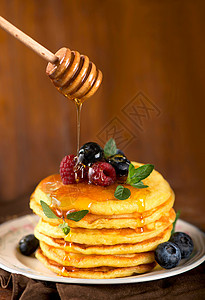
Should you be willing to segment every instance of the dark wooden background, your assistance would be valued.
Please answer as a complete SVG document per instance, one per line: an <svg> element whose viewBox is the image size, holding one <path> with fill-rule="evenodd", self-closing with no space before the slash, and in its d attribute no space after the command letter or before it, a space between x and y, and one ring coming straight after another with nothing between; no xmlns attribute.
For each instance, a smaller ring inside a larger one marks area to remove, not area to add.
<svg viewBox="0 0 205 300"><path fill-rule="evenodd" d="M205 113L204 107L205 97L205 21L204 16L205 0L142 0L76 1L44 0L16 1L0 0L0 14L6 18L28 34L54 52L65 45L87 55L102 70L104 77L102 86L97 94L83 105L82 118L81 144L87 141L102 141L112 124L119 134L122 125L126 131L121 145L130 159L143 162L154 163L156 167L168 180L176 193L176 209L181 209L181 217L205 230L205 203L204 199L205 169L204 151L205 147L204 131ZM1 222L9 218L29 212L28 203L30 194L38 182L44 177L58 170L61 157L76 152L76 121L74 105L57 92L45 74L46 62L5 32L0 29L0 190ZM133 108L142 116L133 118L133 114L127 116L126 111ZM151 109L146 111L138 105L142 99L143 105Z"/></svg>

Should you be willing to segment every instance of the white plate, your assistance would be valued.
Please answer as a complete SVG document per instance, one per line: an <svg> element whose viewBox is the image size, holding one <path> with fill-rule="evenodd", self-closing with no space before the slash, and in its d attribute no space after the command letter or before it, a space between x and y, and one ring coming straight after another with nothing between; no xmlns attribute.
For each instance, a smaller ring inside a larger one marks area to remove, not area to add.
<svg viewBox="0 0 205 300"><path fill-rule="evenodd" d="M90 284L116 284L140 282L150 281L164 278L176 275L190 270L201 264L205 259L205 237L204 233L194 226L179 219L176 226L176 230L188 233L192 237L194 244L194 250L190 258L182 260L179 266L170 270L160 269L162 270L155 270L145 274L113 279L84 279L61 277L50 271L41 264L34 256L30 257L23 256L17 249L18 241L25 235L32 233L35 226L38 220L38 217L34 215L29 215L6 222L0 225L0 268L10 272L24 275L30 278L47 281L51 281L65 283Z"/></svg>

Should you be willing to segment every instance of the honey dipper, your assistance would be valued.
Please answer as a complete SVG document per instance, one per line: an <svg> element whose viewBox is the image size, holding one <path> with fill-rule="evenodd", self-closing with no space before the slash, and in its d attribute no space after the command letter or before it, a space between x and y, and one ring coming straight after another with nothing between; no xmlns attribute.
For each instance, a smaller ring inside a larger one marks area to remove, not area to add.
<svg viewBox="0 0 205 300"><path fill-rule="evenodd" d="M37 42L0 16L0 26L9 33L29 47L46 60L48 61L48 64L46 70L47 75L49 76L54 84L61 93L68 98L75 101L79 101L81 104L96 92L100 85L102 80L102 72L96 68L96 66L90 61L88 57L84 55L80 55L78 51L72 51L67 48L62 48L55 53L55 55Z"/></svg>

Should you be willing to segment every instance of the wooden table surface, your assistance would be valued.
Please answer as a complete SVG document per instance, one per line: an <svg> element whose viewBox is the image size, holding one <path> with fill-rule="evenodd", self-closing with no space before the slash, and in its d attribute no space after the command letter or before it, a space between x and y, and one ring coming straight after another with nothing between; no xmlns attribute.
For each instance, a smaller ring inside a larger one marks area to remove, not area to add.
<svg viewBox="0 0 205 300"><path fill-rule="evenodd" d="M67 46L89 56L102 71L104 76L102 86L97 94L84 105L82 112L81 144L88 141L96 141L102 145L111 135L116 139L119 147L124 150L129 159L153 164L165 177L171 185L176 194L175 209L181 211L181 218L197 226L205 232L205 204L203 187L205 180L205 137L204 133L205 89L205 38L205 21L204 16L205 0L184 0L178 1L162 0L118 0L104 1L88 0L64 1L52 0L11 1L1 0L0 5L1 15L6 18L54 52L63 46ZM0 29L1 69L0 98L0 223L30 212L28 206L29 196L39 181L47 175L58 172L59 164L63 156L75 152L76 146L76 121L74 105L66 101L55 89L45 75L46 64L40 57ZM9 291L0 290L0 299L8 299Z"/></svg>

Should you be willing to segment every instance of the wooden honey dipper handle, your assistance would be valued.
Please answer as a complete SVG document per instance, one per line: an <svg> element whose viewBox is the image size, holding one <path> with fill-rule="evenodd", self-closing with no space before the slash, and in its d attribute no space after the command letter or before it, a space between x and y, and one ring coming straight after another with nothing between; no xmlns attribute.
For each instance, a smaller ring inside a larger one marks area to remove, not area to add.
<svg viewBox="0 0 205 300"><path fill-rule="evenodd" d="M58 61L58 57L54 55L54 54L44 47L27 35L13 25L2 17L0 15L0 27L2 28L23 43L28 47L30 48L47 61L52 63L56 63Z"/></svg>

